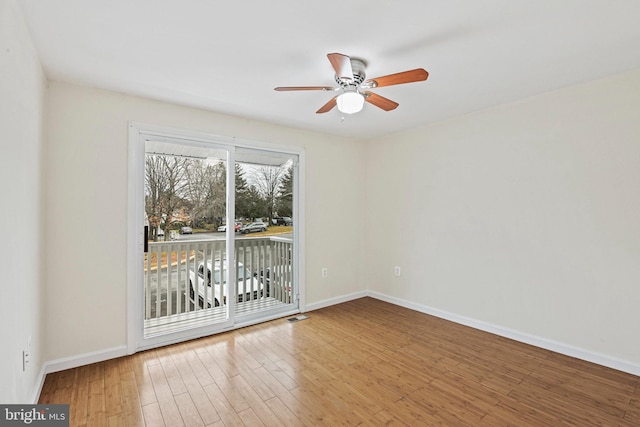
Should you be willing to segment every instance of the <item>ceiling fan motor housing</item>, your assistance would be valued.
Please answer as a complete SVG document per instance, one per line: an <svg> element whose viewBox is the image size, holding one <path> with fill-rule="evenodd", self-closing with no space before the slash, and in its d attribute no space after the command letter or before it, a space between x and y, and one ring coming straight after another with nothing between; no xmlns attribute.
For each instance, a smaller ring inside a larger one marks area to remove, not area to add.
<svg viewBox="0 0 640 427"><path fill-rule="evenodd" d="M366 66L365 62L359 59L355 58L350 58L351 66L352 70L353 78L352 80L342 79L336 75L335 78L336 82L343 88L353 87L357 87L365 81L366 75L365 70Z"/></svg>

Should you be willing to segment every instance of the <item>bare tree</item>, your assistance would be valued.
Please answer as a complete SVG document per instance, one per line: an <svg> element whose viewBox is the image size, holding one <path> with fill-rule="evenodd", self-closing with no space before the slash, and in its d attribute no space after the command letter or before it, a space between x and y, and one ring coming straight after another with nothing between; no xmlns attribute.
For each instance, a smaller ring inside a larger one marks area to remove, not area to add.
<svg viewBox="0 0 640 427"><path fill-rule="evenodd" d="M186 194L191 206L190 212L192 223L205 214L203 212L206 198L206 166L202 160L193 160L186 172Z"/></svg>
<svg viewBox="0 0 640 427"><path fill-rule="evenodd" d="M165 234L173 220L173 215L176 209L182 205L186 187L186 172L191 160L182 158L150 154L145 156L145 185L146 199L145 208L151 229L151 238L157 240L157 234L158 227L162 226Z"/></svg>
<svg viewBox="0 0 640 427"><path fill-rule="evenodd" d="M265 201L265 213L270 220L274 217L274 213L276 209L276 203L280 194L280 190L281 184L286 172L286 168L263 165L253 171L253 176L256 189Z"/></svg>
<svg viewBox="0 0 640 427"><path fill-rule="evenodd" d="M206 169L205 180L206 187L205 212L208 217L212 218L214 222L219 224L226 215L226 170L225 163L219 162L214 165L208 165Z"/></svg>
<svg viewBox="0 0 640 427"><path fill-rule="evenodd" d="M166 178L163 172L162 162L159 156L147 155L145 158L145 208L150 228L148 237L152 240L157 240L157 232L162 220L161 196L166 186Z"/></svg>
<svg viewBox="0 0 640 427"><path fill-rule="evenodd" d="M225 163L221 161L214 164L210 164L199 160L193 160L187 171L186 195L192 206L191 213L192 221L199 222L208 219L214 222L220 222L225 215L226 211L226 170Z"/></svg>

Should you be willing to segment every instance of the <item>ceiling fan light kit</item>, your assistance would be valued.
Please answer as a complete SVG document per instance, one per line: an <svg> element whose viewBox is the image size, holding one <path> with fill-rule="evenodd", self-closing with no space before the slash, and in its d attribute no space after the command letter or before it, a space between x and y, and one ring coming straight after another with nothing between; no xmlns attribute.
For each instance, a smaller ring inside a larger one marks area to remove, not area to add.
<svg viewBox="0 0 640 427"><path fill-rule="evenodd" d="M336 101L338 110L345 114L353 114L361 111L364 105L365 100L364 96L359 93L355 91L347 91L337 97Z"/></svg>
<svg viewBox="0 0 640 427"><path fill-rule="evenodd" d="M365 101L372 104L385 111L390 111L396 108L399 104L391 100L364 89L369 89L427 80L428 72L421 68L402 72L367 80L365 72L366 64L363 60L338 53L331 53L326 55L335 71L335 80L339 87L317 86L276 87L275 91L297 91L306 90L341 91L342 93L335 96L315 112L319 114L328 112L336 106L342 114L353 114L362 110Z"/></svg>

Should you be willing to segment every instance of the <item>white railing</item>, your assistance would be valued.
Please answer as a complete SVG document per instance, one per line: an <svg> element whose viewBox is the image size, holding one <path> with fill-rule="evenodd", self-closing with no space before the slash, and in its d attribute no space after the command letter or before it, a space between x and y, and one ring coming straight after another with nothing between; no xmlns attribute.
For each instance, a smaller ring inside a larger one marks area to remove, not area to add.
<svg viewBox="0 0 640 427"><path fill-rule="evenodd" d="M150 242L144 261L145 313L146 321L200 311L210 308L209 301L215 301L215 305L226 305L225 286L209 286L203 273L197 281L199 266L217 266L219 277L226 278L226 242L222 240L193 240L189 241ZM293 287L292 246L291 239L273 237L241 238L235 240L236 267L236 278L242 269L248 270L253 279L245 281L246 291L235 296L238 306L260 301L262 307L277 304L290 304L294 302ZM237 289L242 288L238 282Z"/></svg>

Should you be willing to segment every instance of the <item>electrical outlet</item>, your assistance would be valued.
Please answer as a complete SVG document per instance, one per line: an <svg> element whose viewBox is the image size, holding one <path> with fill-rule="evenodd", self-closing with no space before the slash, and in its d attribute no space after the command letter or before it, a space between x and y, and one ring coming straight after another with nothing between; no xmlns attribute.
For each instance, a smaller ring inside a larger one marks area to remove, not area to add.
<svg viewBox="0 0 640 427"><path fill-rule="evenodd" d="M321 269L321 277L323 278L327 278L328 276L328 267L327 269L326 267Z"/></svg>
<svg viewBox="0 0 640 427"><path fill-rule="evenodd" d="M27 350L23 350L22 354L23 364L23 372L26 371L28 365L30 361L30 355L28 351Z"/></svg>
<svg viewBox="0 0 640 427"><path fill-rule="evenodd" d="M397 266L395 266L394 271L394 276L399 277L401 274L401 267Z"/></svg>

